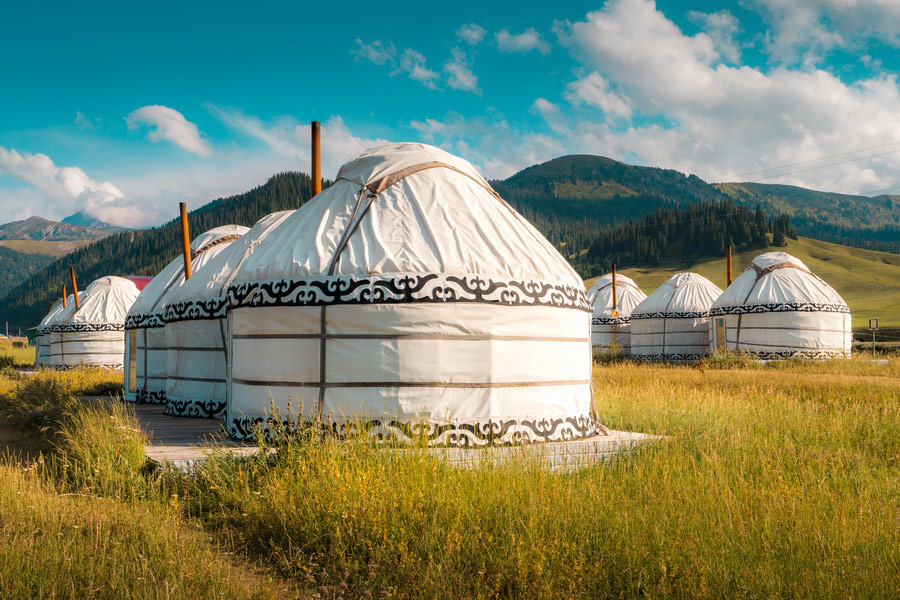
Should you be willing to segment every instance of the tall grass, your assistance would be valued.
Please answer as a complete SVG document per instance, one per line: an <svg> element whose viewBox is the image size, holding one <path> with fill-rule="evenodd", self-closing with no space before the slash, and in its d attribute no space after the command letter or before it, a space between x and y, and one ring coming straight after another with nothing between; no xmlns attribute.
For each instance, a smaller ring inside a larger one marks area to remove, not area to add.
<svg viewBox="0 0 900 600"><path fill-rule="evenodd" d="M23 475L10 465L0 468L0 494L0 530L16 547L0 549L0 591L37 592L41 560L50 561L43 595L107 584L124 596L160 593L160 571L173 583L171 597L197 597L232 588L234 597L246 597L258 563L278 582L286 578L306 595L322 597L473 598L894 598L900 591L900 359L885 366L858 360L827 363L711 363L696 367L647 366L615 361L594 367L596 409L609 428L662 434L667 437L615 462L570 473L553 472L526 461L467 469L453 468L423 449L385 450L365 440L316 442L300 437L247 460L217 455L191 476L146 467L133 413L119 405L68 405L55 431L53 449L42 467ZM75 577L56 567L58 556L73 557ZM86 563L91 552L106 552L102 569ZM282 593L282 586L264 580L266 593ZM141 564L129 549L141 539ZM139 577L153 577L156 587L147 591ZM76 525L91 536L67 538ZM19 583L11 574L25 572Z"/></svg>

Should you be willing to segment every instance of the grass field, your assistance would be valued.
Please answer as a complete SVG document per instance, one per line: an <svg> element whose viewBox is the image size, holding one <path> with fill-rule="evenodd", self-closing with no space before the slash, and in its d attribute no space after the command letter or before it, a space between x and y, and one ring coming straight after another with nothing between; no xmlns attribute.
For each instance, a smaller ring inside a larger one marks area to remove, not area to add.
<svg viewBox="0 0 900 600"><path fill-rule="evenodd" d="M316 444L294 439L275 454L248 460L213 459L192 476L146 467L134 415L121 403L84 405L75 395L121 389L116 376L97 371L15 377L0 375L0 422L31 437L6 438L8 452L32 443L30 451L6 456L0 469L0 597L440 598L893 598L900 587L900 358L880 366L864 360L760 365L742 361L712 362L701 369L616 363L594 367L596 406L607 427L666 435L666 439L611 464L560 474L527 463L459 471L422 452L389 453L363 442Z"/></svg>
<svg viewBox="0 0 900 600"><path fill-rule="evenodd" d="M879 318L881 327L900 329L900 255L860 249L801 237L797 240L788 240L787 248L769 248L770 251L784 251L797 257L839 292L851 309L854 328L866 328L870 316ZM658 267L644 267L621 269L621 273L635 280L645 293L649 294L675 273L688 270L701 274L723 289L726 285L725 258L711 260L703 260L688 265L675 264ZM735 277L745 270L761 251L755 250L736 254L733 258L733 272ZM586 281L588 288L593 282L592 278Z"/></svg>
<svg viewBox="0 0 900 600"><path fill-rule="evenodd" d="M52 241L42 240L0 240L0 245L5 246L16 251L31 254L40 254L57 257L61 257L95 241L95 240Z"/></svg>
<svg viewBox="0 0 900 600"><path fill-rule="evenodd" d="M18 366L23 367L33 365L35 360L35 348L27 345L27 341L25 337L20 338L12 337L8 339L4 338L0 338L0 367L7 366ZM22 344L22 347L13 347L13 341Z"/></svg>

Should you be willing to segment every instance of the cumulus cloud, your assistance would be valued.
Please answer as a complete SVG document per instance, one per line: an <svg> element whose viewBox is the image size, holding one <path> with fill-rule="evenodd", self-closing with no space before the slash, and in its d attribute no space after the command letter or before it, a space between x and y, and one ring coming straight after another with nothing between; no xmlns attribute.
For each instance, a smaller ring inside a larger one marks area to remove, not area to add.
<svg viewBox="0 0 900 600"><path fill-rule="evenodd" d="M44 154L33 154L0 147L0 173L30 186L31 191L6 194L11 203L18 199L30 199L33 203L32 209L36 209L45 215L54 215L60 218L79 211L118 225L137 225L142 216L135 211L118 187L107 181L97 181L88 176L81 168L72 166L61 167L56 165L50 157Z"/></svg>
<svg viewBox="0 0 900 600"><path fill-rule="evenodd" d="M628 100L612 92L608 82L596 71L583 78L570 83L565 94L567 99L574 104L584 103L599 108L612 117L631 117L631 109Z"/></svg>
<svg viewBox="0 0 900 600"><path fill-rule="evenodd" d="M162 105L148 105L134 111L127 116L128 128L135 129L144 124L152 128L148 135L149 140L156 142L164 140L169 141L189 152L206 157L214 154L207 142L202 139L197 125L189 121L178 111Z"/></svg>
<svg viewBox="0 0 900 600"><path fill-rule="evenodd" d="M739 63L741 54L740 46L736 39L740 26L736 17L727 10L721 10L713 13L704 13L696 11L689 11L688 16L691 21L698 24L707 34L713 42L714 47L721 57L731 63Z"/></svg>
<svg viewBox="0 0 900 600"><path fill-rule="evenodd" d="M394 62L397 54L396 49L393 44L385 44L380 41L375 41L368 44L357 38L356 40L357 48L350 53L359 61L368 61L378 65L383 65L390 62Z"/></svg>
<svg viewBox="0 0 900 600"><path fill-rule="evenodd" d="M573 127L568 138L573 150L597 153L653 165L674 167L713 180L761 169L893 142L900 139L900 122L897 118L900 94L896 78L889 74L848 84L824 70L778 67L766 72L752 67L724 65L709 34L686 35L649 0L612 0L602 10L589 13L583 21L568 25L560 32L561 40L584 66L597 74L570 85L571 98L587 102L593 88L600 91L599 104L610 88L631 107L632 117L624 127L614 127L607 121L583 120ZM889 155L772 180L779 182L847 192L886 188L900 183L895 173L900 169L900 154Z"/></svg>
<svg viewBox="0 0 900 600"><path fill-rule="evenodd" d="M787 63L799 62L808 66L819 63L827 52L836 47L850 47L865 43L871 37L895 47L900 47L900 3L893 0L753 0L747 2L747 6L754 8L769 22L773 30L767 41L767 49L774 58Z"/></svg>
<svg viewBox="0 0 900 600"><path fill-rule="evenodd" d="M527 52L535 50L544 55L549 54L551 50L550 44L543 39L539 32L533 28L529 28L520 34L511 34L507 29L503 29L495 34L498 49L504 52Z"/></svg>
<svg viewBox="0 0 900 600"><path fill-rule="evenodd" d="M391 70L390 75L406 74L409 78L420 83L430 89L437 89L438 73L426 66L426 57L416 50L407 48L399 55L393 44L387 44L377 40L370 43L364 43L361 39L356 39L357 48L351 52L357 61L368 61L380 66L389 66Z"/></svg>
<svg viewBox="0 0 900 600"><path fill-rule="evenodd" d="M447 75L447 85L452 88L457 90L470 91L479 95L481 91L478 86L478 79L469 66L467 60L466 54L457 48L453 48L451 52L453 58L445 64L444 70Z"/></svg>
<svg viewBox="0 0 900 600"><path fill-rule="evenodd" d="M475 23L472 23L462 26L456 30L457 37L470 45L476 45L482 41L486 34L486 30L482 27Z"/></svg>
<svg viewBox="0 0 900 600"><path fill-rule="evenodd" d="M396 72L405 72L412 79L419 82L429 89L436 89L436 85L435 81L438 77L437 73L426 66L426 58L420 53L411 49L405 49L398 63L398 68Z"/></svg>

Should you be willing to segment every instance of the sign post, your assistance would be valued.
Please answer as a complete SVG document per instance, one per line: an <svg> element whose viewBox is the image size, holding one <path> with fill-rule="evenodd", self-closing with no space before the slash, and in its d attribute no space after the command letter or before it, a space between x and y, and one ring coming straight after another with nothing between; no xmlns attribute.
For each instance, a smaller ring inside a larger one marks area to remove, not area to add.
<svg viewBox="0 0 900 600"><path fill-rule="evenodd" d="M869 328L872 332L872 336L873 336L872 340L873 360L875 357L876 351L875 336L875 332L878 328L878 318L869 318Z"/></svg>

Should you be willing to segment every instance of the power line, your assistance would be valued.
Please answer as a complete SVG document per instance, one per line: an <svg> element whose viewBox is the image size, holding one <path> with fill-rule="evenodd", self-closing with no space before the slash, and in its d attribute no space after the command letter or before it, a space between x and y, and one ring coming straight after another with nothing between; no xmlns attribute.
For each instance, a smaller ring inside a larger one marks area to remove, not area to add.
<svg viewBox="0 0 900 600"><path fill-rule="evenodd" d="M753 181L760 181L787 176L839 165L873 158L886 155L900 152L900 149L890 151L871 155L827 164L789 172L781 174L757 178Z"/></svg>
<svg viewBox="0 0 900 600"><path fill-rule="evenodd" d="M860 152L882 148L900 143L900 142L893 142L885 144L861 149L848 152L841 153L809 160L792 163L745 173L728 176L724 179L732 179L765 172L775 170L806 164L853 154Z"/></svg>

